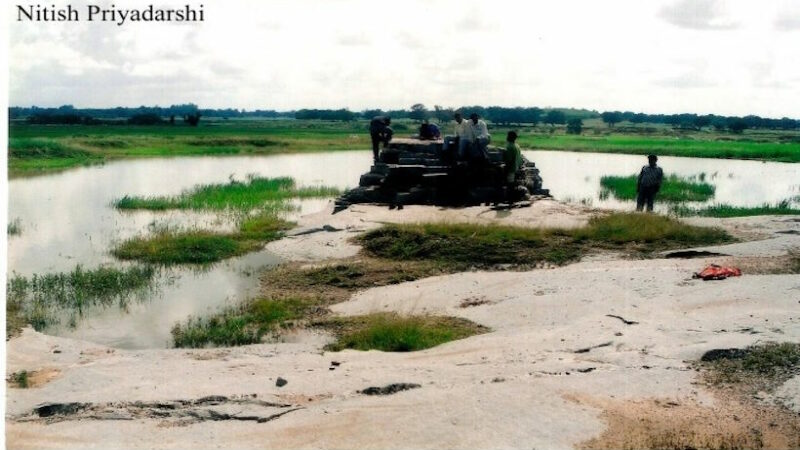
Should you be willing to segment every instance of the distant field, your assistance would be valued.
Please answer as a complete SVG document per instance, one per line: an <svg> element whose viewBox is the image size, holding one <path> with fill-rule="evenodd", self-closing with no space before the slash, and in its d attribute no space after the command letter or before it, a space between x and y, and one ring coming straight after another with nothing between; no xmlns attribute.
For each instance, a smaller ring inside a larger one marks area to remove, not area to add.
<svg viewBox="0 0 800 450"><path fill-rule="evenodd" d="M12 176L57 170L122 158L185 156L200 155L260 155L309 151L368 150L370 146L366 120L347 123L318 121L273 120L204 120L197 128L181 125L138 126L132 125L33 125L15 122L10 125L9 154L9 169ZM520 134L519 142L522 147L547 150L639 154L655 153L662 155L715 158L728 158L791 162L800 162L800 132L781 132L750 130L741 135L708 131L688 132L676 131L664 126L619 126L614 129L588 121L582 135L566 135L562 126L553 128L544 125L516 127ZM414 134L417 125L406 121L397 121L393 124L397 137ZM492 127L493 144L502 145L508 127Z"/></svg>

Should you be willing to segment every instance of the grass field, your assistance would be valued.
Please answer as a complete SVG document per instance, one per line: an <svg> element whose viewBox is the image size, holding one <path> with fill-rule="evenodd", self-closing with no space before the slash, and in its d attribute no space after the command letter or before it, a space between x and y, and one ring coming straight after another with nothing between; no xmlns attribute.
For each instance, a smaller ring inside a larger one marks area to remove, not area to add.
<svg viewBox="0 0 800 450"><path fill-rule="evenodd" d="M197 127L160 125L156 126L112 125L33 125L13 121L9 129L9 168L12 176L40 173L123 158L162 157L204 155L261 155L295 152L349 150L366 150L371 147L365 120L347 123L319 121L276 120L205 120ZM656 153L663 155L715 158L733 158L791 162L800 162L800 131L780 132L749 130L741 135L708 131L696 132L675 131L667 127L618 127L616 131L599 124L588 126L582 135L566 135L563 127L515 127L520 133L519 143L523 148L588 152L640 154ZM398 119L393 125L399 137L413 134L417 124ZM502 145L508 127L491 127L495 145Z"/></svg>

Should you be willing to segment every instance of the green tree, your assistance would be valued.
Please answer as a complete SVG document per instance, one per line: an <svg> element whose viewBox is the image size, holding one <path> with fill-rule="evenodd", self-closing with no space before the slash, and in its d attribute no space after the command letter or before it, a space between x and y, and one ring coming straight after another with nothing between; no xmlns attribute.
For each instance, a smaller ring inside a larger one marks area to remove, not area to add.
<svg viewBox="0 0 800 450"><path fill-rule="evenodd" d="M426 108L423 104L419 103L411 106L411 110L409 114L409 118L416 121L420 122L426 118L428 113Z"/></svg>
<svg viewBox="0 0 800 450"><path fill-rule="evenodd" d="M623 117L622 113L618 111L606 111L601 114L601 120L613 129L614 125L622 121Z"/></svg>
<svg viewBox="0 0 800 450"><path fill-rule="evenodd" d="M566 116L563 111L552 109L546 114L543 122L552 126L566 123Z"/></svg>
<svg viewBox="0 0 800 450"><path fill-rule="evenodd" d="M583 125L582 119L578 118L573 118L568 120L566 130L567 134L581 134Z"/></svg>

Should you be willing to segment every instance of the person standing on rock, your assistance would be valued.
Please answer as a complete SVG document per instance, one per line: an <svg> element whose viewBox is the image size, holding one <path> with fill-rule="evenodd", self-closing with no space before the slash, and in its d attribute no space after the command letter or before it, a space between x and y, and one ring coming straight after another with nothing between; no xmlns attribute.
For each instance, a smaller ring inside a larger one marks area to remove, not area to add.
<svg viewBox="0 0 800 450"><path fill-rule="evenodd" d="M516 172L522 167L523 163L520 147L516 142L518 135L516 131L509 131L507 134L507 143L504 155L506 182L510 184L516 180Z"/></svg>
<svg viewBox="0 0 800 450"><path fill-rule="evenodd" d="M470 159L474 161L488 160L487 147L490 141L490 136L487 125L483 120L480 120L477 113L472 113L470 116L469 127L471 131L472 143L472 149Z"/></svg>
<svg viewBox="0 0 800 450"><path fill-rule="evenodd" d="M445 152L452 151L448 148L451 144L455 146L457 150L457 154L456 156L458 160L464 160L467 158L472 141L471 130L468 125L467 121L464 120L461 112L454 112L454 123L452 136L446 136L444 140L445 142Z"/></svg>
<svg viewBox="0 0 800 450"><path fill-rule="evenodd" d="M656 194L660 190L663 179L663 170L656 165L657 160L657 156L652 154L648 156L649 164L642 168L637 180L637 211L642 211L645 204L647 205L647 211L652 213Z"/></svg>
<svg viewBox="0 0 800 450"><path fill-rule="evenodd" d="M374 161L376 164L379 160L379 151L380 143L383 143L384 148L387 146L392 137L393 131L391 127L390 128L391 120L389 116L376 116L371 120L369 129L372 142L372 146Z"/></svg>

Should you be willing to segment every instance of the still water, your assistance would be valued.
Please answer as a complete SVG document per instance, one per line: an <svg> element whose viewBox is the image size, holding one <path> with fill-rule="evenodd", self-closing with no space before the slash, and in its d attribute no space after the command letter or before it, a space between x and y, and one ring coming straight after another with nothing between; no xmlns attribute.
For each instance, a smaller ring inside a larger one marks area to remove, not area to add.
<svg viewBox="0 0 800 450"><path fill-rule="evenodd" d="M52 175L15 179L9 181L9 220L19 220L23 232L8 239L8 275L72 271L78 263L88 270L104 264L124 265L108 254L115 243L135 235L144 234L154 226L173 225L222 230L233 226L228 220L215 214L172 212L120 212L111 207L112 201L125 195L173 195L200 183L225 183L232 177L242 180L249 174L293 177L300 186L325 184L343 189L357 185L360 174L368 170L371 162L371 151L342 152L246 157L205 157L129 160L76 169ZM74 326L62 325L45 330L52 334L78 338L120 348L161 348L169 346L171 326L187 317L207 314L227 303L234 304L257 293L258 273L265 267L279 263L279 258L266 250L220 263L204 271L181 268L163 270L157 280L158 288L141 302L132 302L125 311L115 307L90 309ZM666 172L686 176L705 174L706 181L717 186L713 202L744 206L771 203L800 196L800 165L749 161L662 157L659 162ZM526 151L525 155L540 167L545 186L557 199L579 201L601 207L630 209L633 205L613 199L600 200L599 178L604 175L628 175L636 173L647 160L641 156L539 151ZM304 214L324 209L329 200L310 200L297 203L301 210L293 214Z"/></svg>

